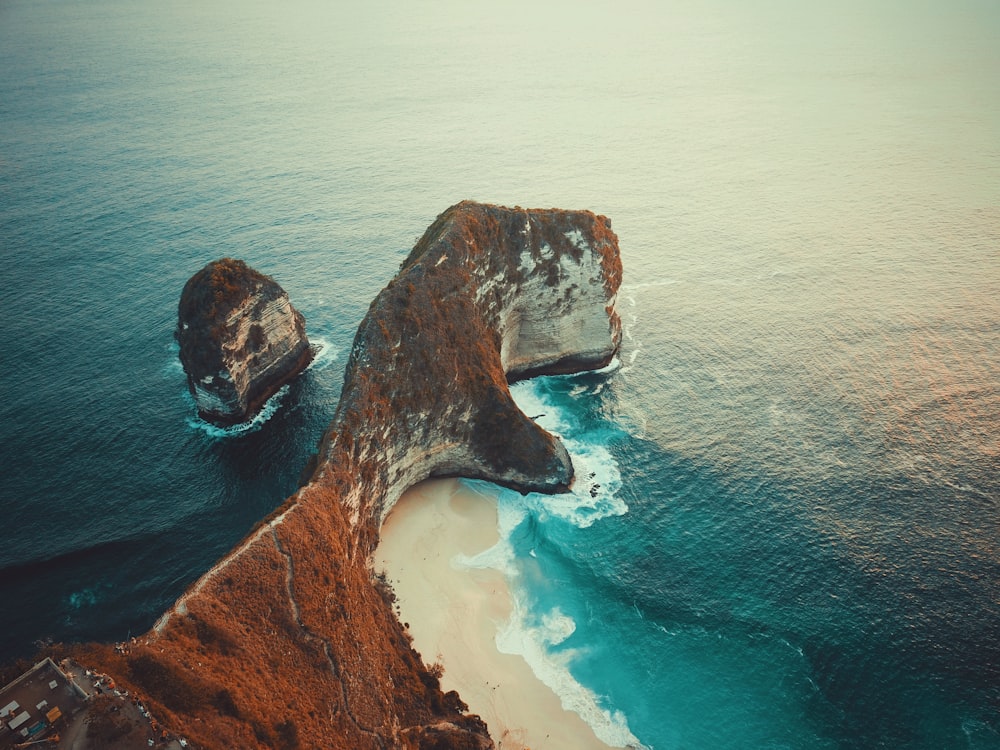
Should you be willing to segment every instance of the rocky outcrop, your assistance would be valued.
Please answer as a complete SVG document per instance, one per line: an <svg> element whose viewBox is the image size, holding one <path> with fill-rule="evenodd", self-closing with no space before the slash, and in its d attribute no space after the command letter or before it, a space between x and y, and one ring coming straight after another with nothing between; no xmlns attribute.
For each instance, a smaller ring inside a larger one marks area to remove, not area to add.
<svg viewBox="0 0 1000 750"><path fill-rule="evenodd" d="M183 290L178 310L178 325L175 336L180 345L180 356L200 417L219 425L226 426L245 421L253 416L273 394L302 371L313 357L305 331L304 318L291 304L287 294L273 279L258 272L239 260L224 258L206 266L189 279Z"/></svg>
<svg viewBox="0 0 1000 750"><path fill-rule="evenodd" d="M564 373L605 366L621 344L621 324L614 307L622 272L616 238L607 219L585 212L509 209L466 202L447 210L430 226L403 263L399 275L379 294L359 328L349 359L340 403L322 447L314 483L343 485L343 499L357 528L377 527L403 490L428 476L460 476L485 479L522 491L557 492L567 489L573 478L572 465L563 445L520 412L510 395L507 382L534 375ZM337 476L346 469L366 475L367 481L358 485ZM385 494L367 491L372 483L386 488Z"/></svg>
<svg viewBox="0 0 1000 750"><path fill-rule="evenodd" d="M392 593L373 577L368 563L385 516L405 488L427 477L453 475L484 478L523 491L559 492L571 486L574 468L562 443L526 417L511 399L507 381L540 373L562 373L603 366L616 354L621 334L614 303L622 272L616 239L606 218L587 212L510 209L465 202L446 210L424 233L396 276L372 304L357 333L347 367L341 401L321 445L311 479L184 595L126 655L109 655L101 667L141 692L164 722L203 747L483 748L492 746L485 726L454 693L442 694L436 677L426 669L392 610Z"/></svg>

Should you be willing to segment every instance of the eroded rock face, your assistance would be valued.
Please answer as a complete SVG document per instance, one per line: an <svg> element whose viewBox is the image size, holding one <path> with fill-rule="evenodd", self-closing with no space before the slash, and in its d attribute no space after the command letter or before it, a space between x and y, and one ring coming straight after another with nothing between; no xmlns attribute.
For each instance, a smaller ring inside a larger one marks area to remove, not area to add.
<svg viewBox="0 0 1000 750"><path fill-rule="evenodd" d="M573 467L563 445L518 410L510 395L507 382L534 375L567 373L608 365L621 343L621 326L615 303L622 272L617 240L607 219L585 211L511 209L463 201L440 215L417 243L395 279L378 295L358 330L347 367L340 403L324 443L314 481L325 483L345 466L345 456L357 464L356 471L378 476L387 493L349 492L344 497L359 525L379 525L403 490L427 476L460 476L485 479L522 491L558 492L567 489L573 478Z"/></svg>
<svg viewBox="0 0 1000 750"><path fill-rule="evenodd" d="M273 279L258 272L239 260L224 258L208 265L193 276L184 287L179 305L176 337L180 345L180 357L201 417L218 425L226 426L246 421L279 389L302 371L312 359L312 352L305 331L304 318L291 304L287 294Z"/></svg>
<svg viewBox="0 0 1000 750"><path fill-rule="evenodd" d="M425 232L393 281L377 297L358 330L347 367L341 401L321 446L311 480L188 590L127 655L109 653L98 666L142 694L160 720L202 747L484 748L493 746L482 720L469 715L456 693L443 694L392 611L391 595L372 575L368 560L376 546L382 521L405 488L427 477L453 475L484 478L523 491L560 492L573 482L572 460L560 442L521 413L511 398L507 381L540 373L564 373L606 365L617 352L622 330L613 306L622 274L617 241L606 218L585 212L509 209L466 202L446 210Z"/></svg>

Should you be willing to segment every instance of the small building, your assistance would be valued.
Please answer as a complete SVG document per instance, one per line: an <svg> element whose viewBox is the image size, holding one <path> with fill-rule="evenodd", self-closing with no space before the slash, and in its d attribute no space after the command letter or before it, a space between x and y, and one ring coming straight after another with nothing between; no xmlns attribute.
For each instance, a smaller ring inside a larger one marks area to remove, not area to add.
<svg viewBox="0 0 1000 750"><path fill-rule="evenodd" d="M83 690L49 658L46 658L0 690L0 750L7 750L25 742L42 738L63 720L82 708L88 698L87 693Z"/></svg>

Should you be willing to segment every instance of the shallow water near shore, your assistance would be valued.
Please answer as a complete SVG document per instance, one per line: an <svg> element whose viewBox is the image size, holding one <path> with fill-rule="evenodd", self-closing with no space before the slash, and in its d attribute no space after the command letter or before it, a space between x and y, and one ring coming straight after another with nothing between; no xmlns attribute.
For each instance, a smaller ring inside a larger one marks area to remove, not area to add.
<svg viewBox="0 0 1000 750"><path fill-rule="evenodd" d="M548 4L384 3L346 8L338 4L53 2L0 2L0 260L4 272L0 475L0 659L29 654L36 639L123 639L146 630L179 595L293 490L335 407L353 333L372 300L437 213L464 198L524 206L588 208L609 216L621 242L625 279L617 304L627 329L619 366L606 372L532 381L514 388L520 404L567 441L580 478L572 496L524 497L476 484L498 498L500 544L482 564L503 570L518 607L499 648L523 653L568 703L583 695L599 710L588 718L653 748L1000 748L1000 256L1000 12L995 3L820 2ZM252 428L217 434L197 422L171 338L183 282L206 262L237 256L279 281L327 351Z"/></svg>
<svg viewBox="0 0 1000 750"><path fill-rule="evenodd" d="M398 614L426 662L442 666L442 690L457 690L471 710L485 721L499 750L608 750L599 737L610 728L589 692L571 679L550 685L552 673L540 668L547 659L527 660L521 650L500 648L506 635L522 633L520 602L512 598L502 570L486 561L503 559L506 540L499 535L498 504L492 492L483 492L467 483L454 480L433 480L419 484L405 493L384 524L381 542L373 557L373 568L383 573L395 592ZM615 736L639 742L618 727ZM582 699L594 712L590 716L575 699ZM584 719L598 719L596 728Z"/></svg>

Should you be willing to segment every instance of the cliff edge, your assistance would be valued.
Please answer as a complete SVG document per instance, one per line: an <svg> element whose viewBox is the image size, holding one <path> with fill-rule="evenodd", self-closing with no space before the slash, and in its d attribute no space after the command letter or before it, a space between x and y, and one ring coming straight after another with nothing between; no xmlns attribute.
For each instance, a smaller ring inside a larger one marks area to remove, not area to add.
<svg viewBox="0 0 1000 750"><path fill-rule="evenodd" d="M201 417L223 427L242 422L255 415L267 400L308 365L312 358L303 316L291 305L287 293L271 278L260 273L239 260L224 258L208 264L190 278L183 289L178 308L178 325L175 336L180 346L180 358Z"/></svg>
<svg viewBox="0 0 1000 750"><path fill-rule="evenodd" d="M98 666L141 694L163 723L205 748L492 748L486 726L453 693L443 694L393 613L391 592L373 577L369 564L383 519L406 487L432 476L479 477L522 491L560 492L574 481L571 459L560 442L525 416L512 401L507 382L539 374L572 372L606 365L617 352L622 332L614 306L622 271L616 238L606 218L582 211L509 209L463 201L444 212L423 234L397 275L375 299L358 330L347 365L341 401L321 444L310 480L183 595L150 631L122 654L107 651Z"/></svg>

